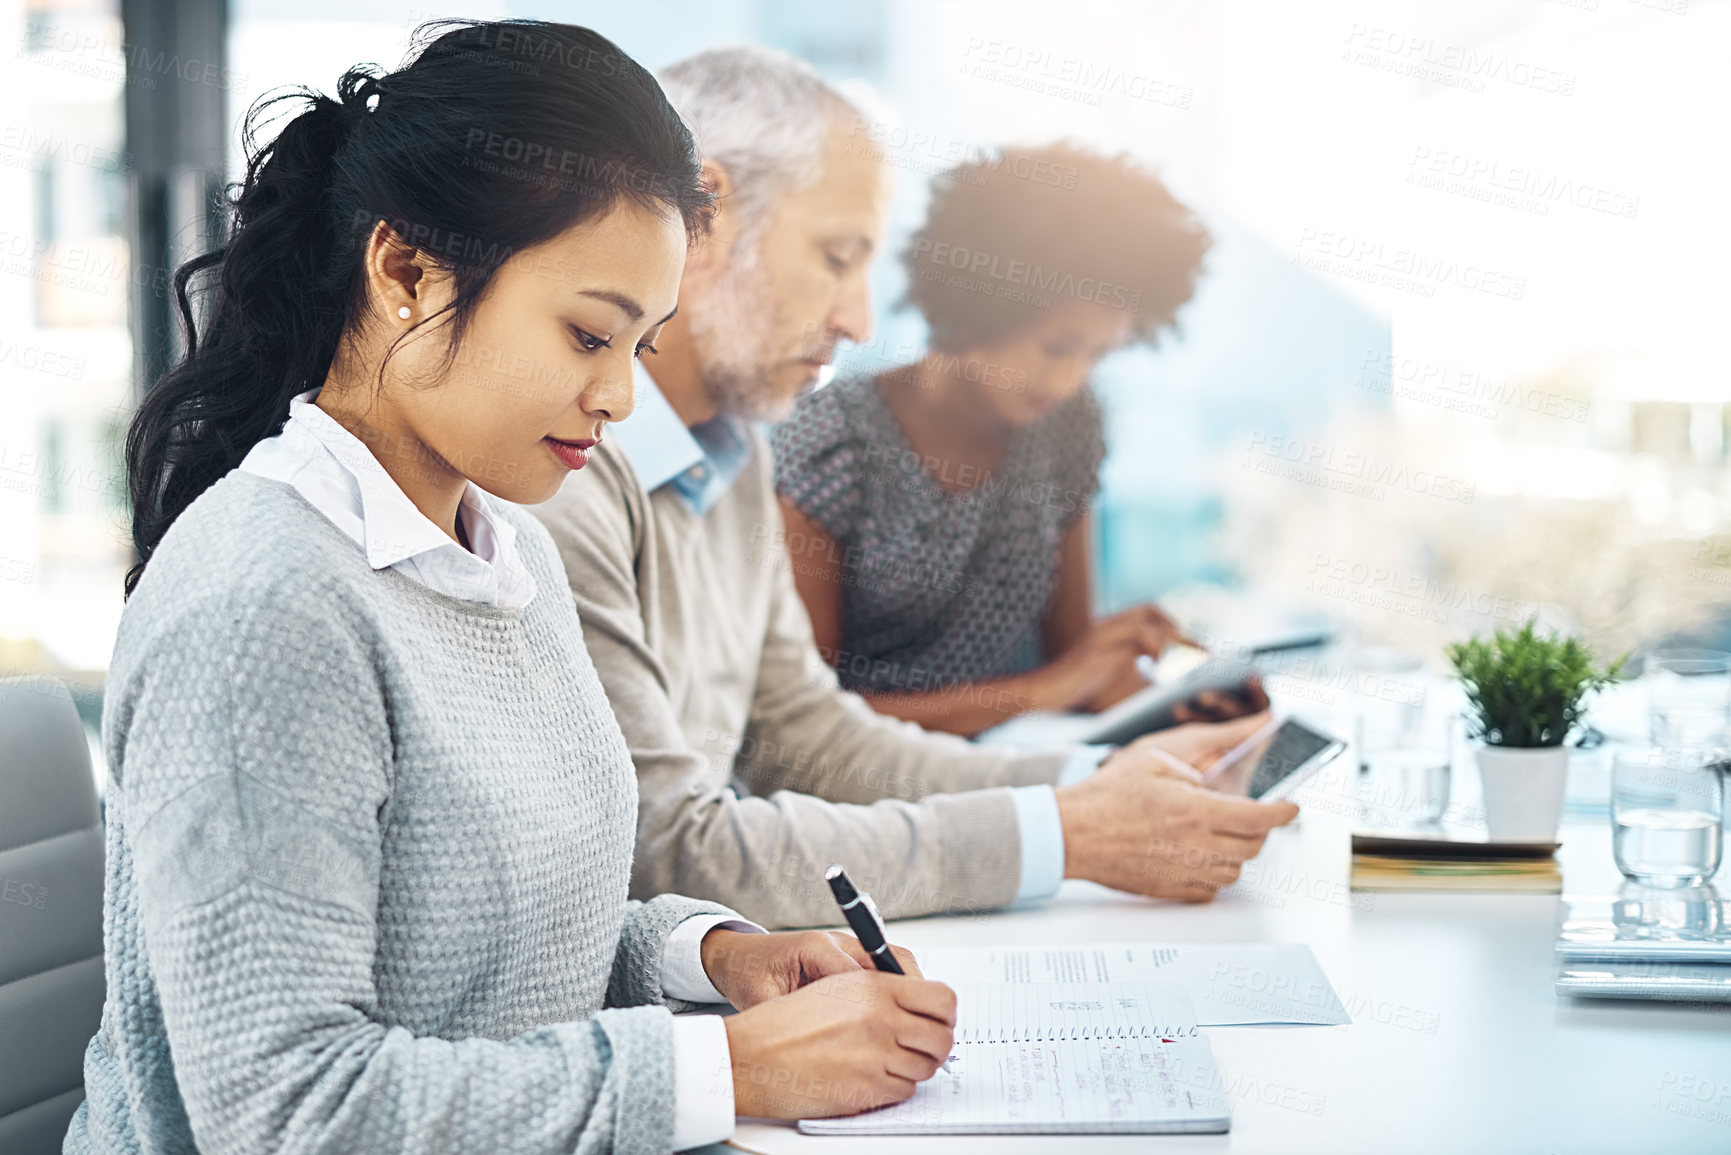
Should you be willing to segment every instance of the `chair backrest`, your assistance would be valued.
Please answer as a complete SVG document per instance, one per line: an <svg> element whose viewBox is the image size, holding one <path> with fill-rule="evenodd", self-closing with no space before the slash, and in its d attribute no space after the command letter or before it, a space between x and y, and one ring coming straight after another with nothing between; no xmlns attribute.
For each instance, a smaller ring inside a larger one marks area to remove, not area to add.
<svg viewBox="0 0 1731 1155"><path fill-rule="evenodd" d="M0 1152L59 1152L71 1117L84 1095L82 1071L85 1048L99 1026L104 997L102 921L104 846L86 735L70 695L57 680L33 677L0 680Z"/></svg>

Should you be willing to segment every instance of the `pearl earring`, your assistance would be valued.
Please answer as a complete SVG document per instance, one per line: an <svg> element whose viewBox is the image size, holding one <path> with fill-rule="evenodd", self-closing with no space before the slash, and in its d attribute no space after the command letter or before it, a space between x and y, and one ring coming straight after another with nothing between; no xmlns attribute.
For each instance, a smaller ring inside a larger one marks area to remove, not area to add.
<svg viewBox="0 0 1731 1155"><path fill-rule="evenodd" d="M411 314L411 309L405 305L398 308L398 314L399 318L406 320L410 318Z"/></svg>

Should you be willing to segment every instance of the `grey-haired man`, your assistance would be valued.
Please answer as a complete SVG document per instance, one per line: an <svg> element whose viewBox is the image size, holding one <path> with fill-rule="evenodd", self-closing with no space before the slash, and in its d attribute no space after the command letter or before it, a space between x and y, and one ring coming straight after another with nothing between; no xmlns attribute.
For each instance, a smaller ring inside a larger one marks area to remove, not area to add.
<svg viewBox="0 0 1731 1155"><path fill-rule="evenodd" d="M760 48L708 51L664 70L660 81L692 127L720 204L712 237L689 258L675 317L642 363L635 414L614 428L553 500L535 510L559 544L591 654L635 759L640 799L633 897L672 891L721 902L769 927L839 922L822 873L839 861L890 917L991 907L1050 894L1068 876L1142 893L1198 901L1232 882L1272 829L1297 814L1289 803L1261 804L1202 789L1195 774L1266 719L1181 727L1107 755L1096 748L1021 755L980 747L880 715L836 686L795 589L765 442L753 423L779 420L818 379L841 340L865 342L871 327L867 269L882 240L892 185L863 110L797 60Z"/></svg>

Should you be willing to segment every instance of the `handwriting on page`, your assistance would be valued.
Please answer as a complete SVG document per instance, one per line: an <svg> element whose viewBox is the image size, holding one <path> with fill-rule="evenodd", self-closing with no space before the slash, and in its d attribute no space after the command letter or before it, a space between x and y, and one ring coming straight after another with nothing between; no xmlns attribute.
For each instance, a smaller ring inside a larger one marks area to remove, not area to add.
<svg viewBox="0 0 1731 1155"><path fill-rule="evenodd" d="M972 1044L961 1049L955 1074L940 1072L918 1088L911 1099L873 1113L872 1122L880 1127L907 1127L922 1130L1006 1123L1035 1130L1043 1126L1110 1123L1154 1114L1177 1115L1202 1105L1193 1102L1197 1089L1178 1080L1180 1043L1156 1038L1105 1041L1017 1042Z"/></svg>
<svg viewBox="0 0 1731 1155"><path fill-rule="evenodd" d="M1195 1074L1213 1070L1208 1041L1200 1035L1189 997L1173 983L1055 983L957 982L957 1040L950 1071L936 1073L905 1102L847 1119L802 1122L801 1129L818 1133L995 1133L1225 1130L1231 1120L1224 1099Z"/></svg>

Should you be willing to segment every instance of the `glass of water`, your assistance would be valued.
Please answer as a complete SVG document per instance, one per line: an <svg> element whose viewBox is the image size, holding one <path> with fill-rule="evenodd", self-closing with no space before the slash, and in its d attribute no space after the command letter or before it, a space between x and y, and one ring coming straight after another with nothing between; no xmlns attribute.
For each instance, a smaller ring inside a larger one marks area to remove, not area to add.
<svg viewBox="0 0 1731 1155"><path fill-rule="evenodd" d="M1451 768L1456 747L1459 712L1453 699L1432 679L1426 682L1415 658L1409 667L1388 668L1370 673L1360 666L1354 738L1359 760L1358 819L1366 825L1387 828L1429 827L1434 825L1449 807Z"/></svg>
<svg viewBox="0 0 1731 1155"><path fill-rule="evenodd" d="M1702 884L1720 868L1723 846L1725 751L1716 749L1656 749L1651 751L1618 753L1613 757L1611 814L1614 856L1618 867L1627 878L1650 886L1687 887Z"/></svg>
<svg viewBox="0 0 1731 1155"><path fill-rule="evenodd" d="M1674 649L1656 651L1646 659L1643 678L1649 693L1650 738L1657 746L1694 748L1724 745L1731 720L1731 653L1701 649Z"/></svg>

